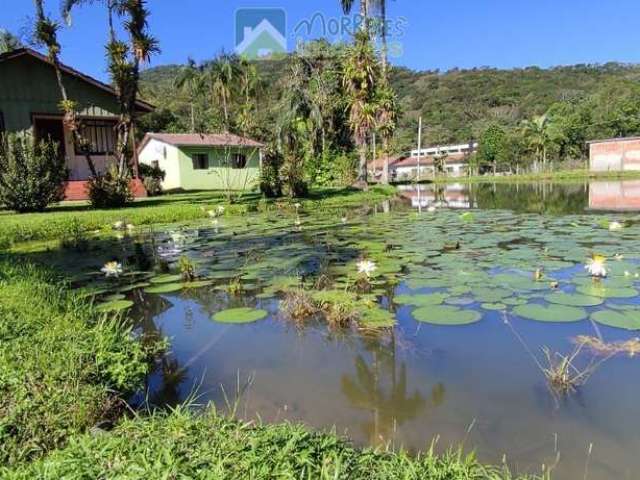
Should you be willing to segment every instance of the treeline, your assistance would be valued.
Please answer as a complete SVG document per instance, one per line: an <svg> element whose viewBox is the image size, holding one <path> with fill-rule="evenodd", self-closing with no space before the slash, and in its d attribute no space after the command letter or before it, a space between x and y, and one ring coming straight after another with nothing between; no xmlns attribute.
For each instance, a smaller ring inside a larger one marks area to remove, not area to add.
<svg viewBox="0 0 640 480"><path fill-rule="evenodd" d="M531 68L507 70L484 68L465 70L415 72L405 68L392 68L389 73L389 83L398 96L400 114L391 148L394 152L406 152L416 144L418 118L423 117L423 145L479 141L483 146L476 160L476 170L516 170L548 167L561 161L580 160L587 154L586 140L640 134L640 86L640 66L612 63L603 65L580 65L547 69ZM276 135L278 108L286 91L295 54L281 59L254 64L259 81L260 94L256 99L253 114L254 125L249 133L264 141ZM175 91L173 83L182 66L163 66L143 72L142 81L145 95L162 108L154 115L163 121L151 127L180 131L188 130L190 113L188 95ZM319 46L309 47L323 52L327 57L340 56L343 46L332 46L320 41ZM341 152L351 141L351 135L337 135L345 141L335 144ZM334 98L337 116L342 105L339 98ZM220 121L209 119L214 125Z"/></svg>

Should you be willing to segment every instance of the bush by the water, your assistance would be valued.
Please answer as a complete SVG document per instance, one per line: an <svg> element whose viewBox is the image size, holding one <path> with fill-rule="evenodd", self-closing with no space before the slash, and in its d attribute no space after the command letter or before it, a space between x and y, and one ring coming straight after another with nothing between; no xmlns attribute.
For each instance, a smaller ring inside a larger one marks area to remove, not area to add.
<svg viewBox="0 0 640 480"><path fill-rule="evenodd" d="M111 168L104 173L92 178L88 184L88 192L91 204L96 208L119 208L124 206L133 200L133 195L130 188L130 183L131 177L127 174L121 175L113 165Z"/></svg>
<svg viewBox="0 0 640 480"><path fill-rule="evenodd" d="M163 193L162 183L166 177L166 172L158 167L141 163L139 166L139 174L143 181L144 186L149 196L157 196Z"/></svg>
<svg viewBox="0 0 640 480"><path fill-rule="evenodd" d="M6 260L0 262L0 373L0 465L10 465L34 459L66 444L71 435L87 432L91 428L113 418L122 407L118 392L129 392L139 387L148 369L147 356L142 346L120 320L99 315L89 302L71 293L59 278L52 273L31 265Z"/></svg>
<svg viewBox="0 0 640 480"><path fill-rule="evenodd" d="M48 205L61 201L64 197L64 183L69 175L65 166L65 158L60 153L57 143L50 141L43 141L37 142L25 135L9 134L0 139L0 203L11 209L22 213L26 212L43 211Z"/></svg>
<svg viewBox="0 0 640 480"><path fill-rule="evenodd" d="M304 427L286 423L277 425L259 425L226 419L210 409L199 415L181 407L170 413L156 413L146 418L126 419L112 431L96 435L86 435L73 439L67 448L56 452L44 459L11 472L7 471L3 477L9 480L78 478L100 478L136 480L181 478L230 480L247 479L422 480L427 479L442 480L505 480L513 478L506 468L485 467L477 462L473 455L464 456L459 451L438 456L431 450L413 457L409 453L357 448L333 434L313 433Z"/></svg>
<svg viewBox="0 0 640 480"><path fill-rule="evenodd" d="M270 148L266 150L263 158L260 181L260 190L263 195L268 198L277 198L282 196L282 181L280 177L280 172L283 162L282 155L274 148Z"/></svg>

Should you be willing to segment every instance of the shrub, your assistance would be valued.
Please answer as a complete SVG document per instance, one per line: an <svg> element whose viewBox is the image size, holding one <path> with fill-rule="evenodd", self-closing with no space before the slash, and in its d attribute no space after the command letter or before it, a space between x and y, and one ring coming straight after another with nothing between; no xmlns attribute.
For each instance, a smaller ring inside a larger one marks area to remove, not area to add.
<svg viewBox="0 0 640 480"><path fill-rule="evenodd" d="M133 195L130 189L130 178L129 174L121 175L117 172L116 166L112 166L108 171L95 177L90 180L88 186L88 193L92 206L96 208L117 208L122 207L129 203L133 200Z"/></svg>
<svg viewBox="0 0 640 480"><path fill-rule="evenodd" d="M283 162L282 156L274 148L268 148L263 158L260 182L260 190L263 195L268 198L277 198L282 196L282 182L280 178L280 172Z"/></svg>
<svg viewBox="0 0 640 480"><path fill-rule="evenodd" d="M28 212L43 211L48 205L61 201L64 197L64 183L68 176L64 156L60 154L57 142L47 141L36 142L25 135L11 134L0 139L0 202L8 207L21 213Z"/></svg>
<svg viewBox="0 0 640 480"><path fill-rule="evenodd" d="M139 164L139 174L143 181L144 186L149 196L157 196L163 194L162 183L166 177L166 172L158 167L145 164Z"/></svg>

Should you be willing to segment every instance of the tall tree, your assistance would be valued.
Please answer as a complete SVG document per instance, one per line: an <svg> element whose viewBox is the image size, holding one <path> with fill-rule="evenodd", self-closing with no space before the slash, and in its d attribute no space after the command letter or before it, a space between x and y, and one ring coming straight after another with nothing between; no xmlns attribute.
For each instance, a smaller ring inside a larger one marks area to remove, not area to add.
<svg viewBox="0 0 640 480"><path fill-rule="evenodd" d="M522 122L522 133L534 154L535 160L535 169L537 170L539 163L542 163L543 169L546 169L547 163L547 153L551 140L551 126L550 119L547 114L535 117L531 120L526 120Z"/></svg>
<svg viewBox="0 0 640 480"><path fill-rule="evenodd" d="M14 50L23 47L19 39L7 30L0 29L0 54Z"/></svg>
<svg viewBox="0 0 640 480"><path fill-rule="evenodd" d="M346 51L343 69L343 82L348 104L348 122L353 135L353 140L359 151L358 181L366 187L367 175L368 140L376 125L378 118L377 90L380 77L380 66L370 41L369 36L366 32L361 31L356 33L354 43Z"/></svg>
<svg viewBox="0 0 640 480"><path fill-rule="evenodd" d="M44 0L34 0L36 13L34 29L34 36L33 40L36 45L43 47L47 49L47 55L54 69L58 87L62 100L60 103L60 108L64 114L63 119L63 123L71 133L75 143L83 153L92 176L97 176L97 170L87 147L88 141L81 135L81 125L77 111L77 103L73 100L69 98L64 81L59 58L61 46L58 40L58 31L60 27L59 23L55 21L44 13Z"/></svg>
<svg viewBox="0 0 640 480"><path fill-rule="evenodd" d="M390 144L397 127L399 112L397 96L383 74L382 82L381 86L377 88L376 103L377 110L376 123L376 130L380 133L383 143L383 153L384 161L382 182L388 185L389 181L389 164Z"/></svg>
<svg viewBox="0 0 640 480"><path fill-rule="evenodd" d="M149 62L152 56L159 52L158 41L149 33L148 22L150 14L146 0L101 0L106 4L109 33L109 38L106 48L107 52L108 68L117 96L120 110L116 130L117 136L115 156L116 155L118 175L122 178L127 176L131 158L136 154L133 148L134 127L139 90L140 70L141 65ZM93 3L93 0L63 0L62 15L70 22L72 8L82 4ZM114 22L116 18L121 20L122 28L128 38L124 41L118 38Z"/></svg>
<svg viewBox="0 0 640 480"><path fill-rule="evenodd" d="M174 86L178 89L186 92L189 97L191 130L192 133L196 131L196 116L195 111L199 93L201 93L203 85L203 74L202 70L193 59L189 58L187 64L181 68L179 73L174 82Z"/></svg>
<svg viewBox="0 0 640 480"><path fill-rule="evenodd" d="M234 56L223 52L212 62L206 67L206 73L213 98L222 105L223 122L225 130L230 130L230 108L231 98L237 86L238 77L238 59Z"/></svg>

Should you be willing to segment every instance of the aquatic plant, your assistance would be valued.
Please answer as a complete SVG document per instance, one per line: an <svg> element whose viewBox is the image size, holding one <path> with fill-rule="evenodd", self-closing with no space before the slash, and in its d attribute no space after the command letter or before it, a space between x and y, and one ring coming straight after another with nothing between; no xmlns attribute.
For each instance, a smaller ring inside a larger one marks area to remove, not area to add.
<svg viewBox="0 0 640 480"><path fill-rule="evenodd" d="M607 277L606 261L606 257L599 255L594 254L591 259L588 260L585 268L593 278L603 278Z"/></svg>
<svg viewBox="0 0 640 480"><path fill-rule="evenodd" d="M182 255L179 259L179 268L181 275L182 280L186 282L192 282L197 278L195 265L193 261L188 257L186 255Z"/></svg>
<svg viewBox="0 0 640 480"><path fill-rule="evenodd" d="M212 318L215 321L221 323L241 324L248 323L253 323L264 319L268 316L268 312L260 309L244 308L235 308L221 311L215 314Z"/></svg>
<svg viewBox="0 0 640 480"><path fill-rule="evenodd" d="M101 268L101 272L104 273L107 278L113 277L117 277L123 273L123 269L122 264L116 261L112 261L107 263Z"/></svg>
<svg viewBox="0 0 640 480"><path fill-rule="evenodd" d="M358 274L364 274L368 280L370 279L372 274L377 270L377 265L372 261L366 259L362 259L357 264Z"/></svg>
<svg viewBox="0 0 640 480"><path fill-rule="evenodd" d="M608 227L610 231L616 231L621 230L624 228L623 226L620 222L614 221L615 222L610 222Z"/></svg>
<svg viewBox="0 0 640 480"><path fill-rule="evenodd" d="M318 313L319 309L310 294L302 288L297 288L292 290L287 291L284 298L281 302L281 310L287 318L297 322L303 321L315 314Z"/></svg>
<svg viewBox="0 0 640 480"><path fill-rule="evenodd" d="M584 385L604 360L596 362L592 359L585 367L577 367L577 360L586 345L581 342L570 355L564 355L558 352L553 353L546 347L542 348L548 366L541 368L550 386L554 391L563 394L573 393L579 387Z"/></svg>
<svg viewBox="0 0 640 480"><path fill-rule="evenodd" d="M241 281L240 277L234 277L229 283L226 288L226 291L231 295L235 296L239 296L243 294L244 292L244 287Z"/></svg>

